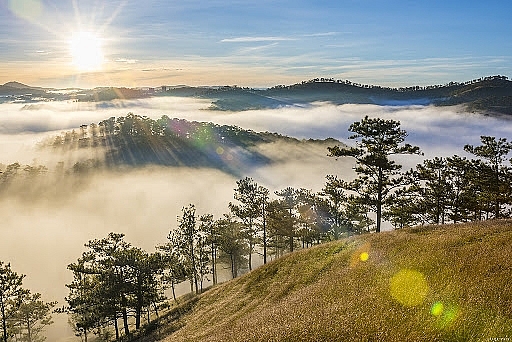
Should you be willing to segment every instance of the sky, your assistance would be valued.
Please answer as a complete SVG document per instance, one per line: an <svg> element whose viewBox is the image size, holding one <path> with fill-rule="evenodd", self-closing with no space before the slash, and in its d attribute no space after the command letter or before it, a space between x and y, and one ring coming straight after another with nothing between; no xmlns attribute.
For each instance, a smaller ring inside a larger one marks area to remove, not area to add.
<svg viewBox="0 0 512 342"><path fill-rule="evenodd" d="M464 81L490 75L512 76L512 40L508 38L512 29L512 2L500 0L476 1L446 0L442 1L326 0L315 1L297 0L234 0L185 1L161 0L0 0L0 84L15 80L27 84L38 86L63 87L192 85L234 85L260 87L294 83L318 77L331 77L366 84L397 86L443 84L452 81Z"/></svg>

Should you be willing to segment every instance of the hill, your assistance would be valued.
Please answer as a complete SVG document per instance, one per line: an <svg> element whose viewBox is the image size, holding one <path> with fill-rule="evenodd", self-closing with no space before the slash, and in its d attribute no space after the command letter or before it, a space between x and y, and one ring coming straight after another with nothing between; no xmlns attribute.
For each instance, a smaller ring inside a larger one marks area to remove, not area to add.
<svg viewBox="0 0 512 342"><path fill-rule="evenodd" d="M205 86L201 87L179 86L163 86L159 88L133 88L103 87L86 90L82 89L66 90L33 87L17 82L9 82L0 86L0 96L9 97L16 102L32 102L39 99L96 102L145 98L159 96L193 97L211 100L212 104L210 110L239 111L275 108L291 106L306 106L313 102L330 102L336 104L367 104L399 106L404 105L433 105L440 106L463 105L466 110L488 114L501 114L512 115L512 82L505 76L498 75L485 77L460 83L450 82L444 85L416 86L392 88L375 85L364 85L345 80L337 80L330 78L318 78L291 85L280 85L265 89L257 89L234 86Z"/></svg>
<svg viewBox="0 0 512 342"><path fill-rule="evenodd" d="M73 167L74 172L86 172L98 167L116 168L120 166L143 166L148 165L198 167L214 168L235 175L253 167L271 164L275 161L265 155L258 147L263 144L276 143L286 143L290 146L301 147L306 151L308 147L322 145L322 154L326 156L326 146L341 144L333 138L322 140L300 140L275 133L246 130L236 126L222 125L206 122L197 122L163 116L156 120L130 113L124 117L112 117L96 124L82 125L79 131L71 130L49 138L39 144L40 148L69 153L68 157L73 154L86 155L89 159L77 161Z"/></svg>
<svg viewBox="0 0 512 342"><path fill-rule="evenodd" d="M423 227L359 236L337 241L287 255L235 280L217 286L183 307L188 313L162 328L161 340L154 336L145 340L178 341L468 341L486 341L512 337L512 290L510 283L512 268L512 220L504 220L467 224Z"/></svg>
<svg viewBox="0 0 512 342"><path fill-rule="evenodd" d="M225 87L206 90L198 90L197 96L212 99L212 109L232 111L255 109L274 108L293 105L305 105L317 101L330 102L336 104L367 104L399 106L404 105L434 105L439 106L464 105L467 110L489 114L495 113L512 115L512 81L502 76L492 76L461 83L451 82L445 85L423 86L418 86L399 88L391 88L372 85L363 85L341 80L327 79L315 79L288 86L277 86L263 90L234 87Z"/></svg>
<svg viewBox="0 0 512 342"><path fill-rule="evenodd" d="M31 88L30 86L23 84L19 82L13 81L3 84L5 85L2 86L9 87L19 89Z"/></svg>

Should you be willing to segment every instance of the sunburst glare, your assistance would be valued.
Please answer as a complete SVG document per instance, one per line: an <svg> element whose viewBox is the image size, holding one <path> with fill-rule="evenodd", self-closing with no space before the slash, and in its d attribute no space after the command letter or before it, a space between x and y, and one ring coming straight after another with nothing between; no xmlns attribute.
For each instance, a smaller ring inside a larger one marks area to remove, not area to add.
<svg viewBox="0 0 512 342"><path fill-rule="evenodd" d="M80 71L93 71L101 69L101 68L105 61L102 44L102 39L92 32L86 31L80 31L72 35L69 43L69 47L73 65Z"/></svg>

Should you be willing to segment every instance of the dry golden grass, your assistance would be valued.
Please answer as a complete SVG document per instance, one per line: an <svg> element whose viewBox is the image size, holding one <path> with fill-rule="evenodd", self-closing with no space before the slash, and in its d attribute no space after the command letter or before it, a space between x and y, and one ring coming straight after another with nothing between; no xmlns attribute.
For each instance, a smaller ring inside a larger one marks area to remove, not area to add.
<svg viewBox="0 0 512 342"><path fill-rule="evenodd" d="M512 220L459 225L433 226L360 236L319 246L291 254L257 269L249 274L214 288L202 295L192 311L182 318L183 327L163 341L409 341L485 341L512 340Z"/></svg>

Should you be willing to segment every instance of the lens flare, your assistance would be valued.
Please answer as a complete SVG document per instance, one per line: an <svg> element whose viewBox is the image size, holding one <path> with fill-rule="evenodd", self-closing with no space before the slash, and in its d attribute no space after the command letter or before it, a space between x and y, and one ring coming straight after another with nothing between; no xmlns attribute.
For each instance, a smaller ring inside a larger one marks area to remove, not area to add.
<svg viewBox="0 0 512 342"><path fill-rule="evenodd" d="M438 301L432 305L430 312L433 316L437 317L436 324L437 328L442 329L448 328L452 325L459 315L459 310L456 305L448 304Z"/></svg>
<svg viewBox="0 0 512 342"><path fill-rule="evenodd" d="M362 262L366 262L369 258L369 256L368 252L364 252L360 254L359 258Z"/></svg>
<svg viewBox="0 0 512 342"><path fill-rule="evenodd" d="M432 315L438 317L442 314L444 310L444 306L442 302L437 302L433 304L430 311Z"/></svg>
<svg viewBox="0 0 512 342"><path fill-rule="evenodd" d="M455 321L459 315L459 311L457 307L451 307L446 309L440 317L440 319L438 323L438 327L444 329L450 327Z"/></svg>
<svg viewBox="0 0 512 342"><path fill-rule="evenodd" d="M350 263L350 267L354 267L362 262L365 262L369 260L370 254L370 243L367 242L360 246L352 253Z"/></svg>
<svg viewBox="0 0 512 342"><path fill-rule="evenodd" d="M408 307L418 306L422 304L428 292L429 287L425 278L422 273L414 270L406 269L400 271L391 278L390 283L390 290L391 296L401 304Z"/></svg>

